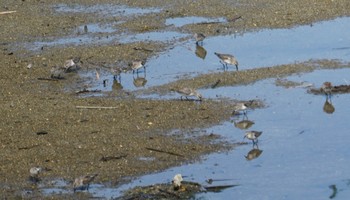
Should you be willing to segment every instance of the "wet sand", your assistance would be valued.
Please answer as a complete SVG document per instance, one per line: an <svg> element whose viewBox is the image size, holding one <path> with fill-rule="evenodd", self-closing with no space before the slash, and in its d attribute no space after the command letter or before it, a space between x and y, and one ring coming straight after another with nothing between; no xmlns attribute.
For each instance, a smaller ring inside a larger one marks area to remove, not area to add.
<svg viewBox="0 0 350 200"><path fill-rule="evenodd" d="M0 15L0 83L1 119L0 133L1 163L0 193L9 198L22 196L24 190L31 190L33 186L27 182L30 167L41 166L51 169L42 175L43 179L50 180L61 178L72 182L76 176L99 173L95 181L115 185L122 183L124 177L137 176L195 160L204 154L231 149L234 145L221 140L217 134L207 133L201 136L195 132L230 119L234 101L225 101L205 100L200 103L176 99L163 101L159 100L137 99L133 93L126 93L121 98L117 92L110 92L103 97L80 98L73 92L65 92L64 87L77 81L73 75L64 80L56 81L37 80L41 77L49 77L51 66L60 65L70 57L81 57L83 62L82 67L88 67L87 60L93 63L114 63L116 59L127 61L135 59L146 59L174 45L166 42L142 42L85 46L43 48L39 51L32 51L24 48L23 43L37 41L41 38L53 38L68 35L80 25L99 22L112 23L119 20L126 21L115 26L121 32L133 33L168 30L164 22L166 18L189 16L224 17L229 20L240 17L240 19L226 23L191 24L177 29L182 32L188 33L201 32L209 36L228 34L235 32L242 33L267 28L291 27L303 24L311 24L317 21L350 15L350 3L346 0L314 0L277 2L272 0L256 1L217 1L213 2L205 0L188 3L156 0L150 1L98 1L102 4L119 4L144 8L161 8L159 12L146 14L141 17L131 16L126 19L111 16L99 17L89 13L59 14L52 9L58 5L58 1L11 1L3 0L0 11L14 10L18 12ZM240 79L228 72L218 86L247 84L261 79L287 75L331 66L343 68L344 64L334 61L324 60L311 62L238 72ZM190 80L181 80L141 92L148 93L153 92L162 93L181 86L206 87L224 76L219 73L200 76ZM74 2L84 5L94 5L94 0L78 0ZM84 109L76 106L86 106L103 107L99 109ZM153 162L146 162L139 158L154 158ZM117 157L103 162L103 157ZM153 51L139 51L139 47ZM71 1L59 1L69 5ZM256 107L262 107L264 103L258 103ZM153 151L149 148L157 149L164 152ZM27 64L34 64L29 70Z"/></svg>

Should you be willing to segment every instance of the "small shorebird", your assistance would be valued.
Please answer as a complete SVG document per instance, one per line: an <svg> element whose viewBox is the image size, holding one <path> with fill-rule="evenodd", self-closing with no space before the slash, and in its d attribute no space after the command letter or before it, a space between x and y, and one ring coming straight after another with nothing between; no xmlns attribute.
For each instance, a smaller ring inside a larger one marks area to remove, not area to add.
<svg viewBox="0 0 350 200"><path fill-rule="evenodd" d="M199 44L203 44L203 40L207 37L203 34L201 33L195 33L194 35L195 41L196 39L196 44L199 45Z"/></svg>
<svg viewBox="0 0 350 200"><path fill-rule="evenodd" d="M41 181L40 177L39 179L39 174L45 171L50 171L51 169L39 167L37 166L38 167L34 167L30 168L29 173L30 171L29 181L31 181L33 183L37 183Z"/></svg>
<svg viewBox="0 0 350 200"><path fill-rule="evenodd" d="M245 103L238 103L234 105L234 109L232 114L234 115L236 113L240 113L238 112L243 111L243 114L246 115L247 113L246 114L248 107Z"/></svg>
<svg viewBox="0 0 350 200"><path fill-rule="evenodd" d="M242 139L246 138L253 141L253 144L257 144L258 140L258 137L263 133L260 131L261 132L257 131L247 131L245 134L244 138Z"/></svg>
<svg viewBox="0 0 350 200"><path fill-rule="evenodd" d="M136 70L137 74L138 72L138 70L143 67L145 71L145 67L143 63L141 62L143 61L136 60L138 61L134 61L131 63L131 67L133 71L134 74Z"/></svg>
<svg viewBox="0 0 350 200"><path fill-rule="evenodd" d="M29 173L30 171L29 181L35 184L36 184L42 180L39 178L39 174L42 172L43 168L39 167L32 167L31 169L30 167Z"/></svg>
<svg viewBox="0 0 350 200"><path fill-rule="evenodd" d="M174 190L179 190L181 186L181 182L183 181L182 175L180 174L176 174L173 179L172 181L173 187L174 185Z"/></svg>
<svg viewBox="0 0 350 200"><path fill-rule="evenodd" d="M113 75L113 79L115 80L119 80L120 83L121 79L121 74L122 70L118 67L113 67L111 68L111 72Z"/></svg>
<svg viewBox="0 0 350 200"><path fill-rule="evenodd" d="M76 71L78 68L77 64L80 62L80 58L78 57L74 58L73 58L66 60L63 66L63 69L66 71L64 72L69 72Z"/></svg>
<svg viewBox="0 0 350 200"><path fill-rule="evenodd" d="M36 177L42 172L43 168L41 167L34 167L30 168L30 176L34 176L32 177L36 176Z"/></svg>
<svg viewBox="0 0 350 200"><path fill-rule="evenodd" d="M89 190L90 183L91 183L98 174L93 174L95 175L89 175L83 176L76 178L73 184L73 191L75 192L77 190Z"/></svg>
<svg viewBox="0 0 350 200"><path fill-rule="evenodd" d="M197 97L199 100L200 102L202 99L202 95L194 89L185 87L186 88L183 88L175 91L178 92L180 95L181 93L181 100L183 100L183 96L184 98L185 96L188 101L188 97L193 96Z"/></svg>
<svg viewBox="0 0 350 200"><path fill-rule="evenodd" d="M228 69L228 64L235 65L236 67L237 72L238 70L238 62L234 56L229 54L223 54L215 52L214 54L218 56L220 58L220 62L223 64L224 68L224 69Z"/></svg>
<svg viewBox="0 0 350 200"><path fill-rule="evenodd" d="M328 100L329 97L329 99L331 98L331 94L333 86L332 86L331 82L324 82L321 88L321 89L325 94Z"/></svg>

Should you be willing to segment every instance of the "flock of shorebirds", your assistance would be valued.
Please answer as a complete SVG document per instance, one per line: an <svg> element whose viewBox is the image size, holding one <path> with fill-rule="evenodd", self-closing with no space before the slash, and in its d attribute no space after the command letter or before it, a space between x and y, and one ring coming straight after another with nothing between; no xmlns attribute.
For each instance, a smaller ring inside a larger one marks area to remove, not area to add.
<svg viewBox="0 0 350 200"><path fill-rule="evenodd" d="M80 58L76 58L67 59L63 65L64 66L53 66L51 69L51 79L64 79L64 74L69 72L78 71L79 67ZM233 55L220 53L215 52L214 54L220 59L220 62L225 70L228 69L228 65L234 65L238 72L238 61ZM193 88L185 87L174 91L178 92L181 96L181 100L185 99L189 101L189 97L196 97L200 102L202 99L202 95ZM140 70L143 69L144 74L146 70L145 62L140 60L135 60L128 64L133 73L138 75ZM114 81L120 81L121 77L121 73L126 70L116 67L112 67L110 70L113 76ZM197 33L193 36L196 42L196 45L203 45L203 40L207 37L201 33Z"/></svg>
<svg viewBox="0 0 350 200"><path fill-rule="evenodd" d="M238 62L234 55L229 54L225 54L214 52L214 53L220 60L220 62L225 70L228 69L228 65L233 65L235 66L237 71L238 71ZM181 95L181 99L182 101L184 96L187 99L185 100L189 100L188 97L196 97L200 102L202 99L202 95L194 89L192 88L184 87L186 88L182 88L175 91ZM204 34L200 33L195 33L194 36L195 42L196 40L196 45L203 45L203 42L206 37Z"/></svg>
<svg viewBox="0 0 350 200"><path fill-rule="evenodd" d="M89 175L81 176L75 179L73 183L73 191L75 192L79 190L89 190L90 185L91 183L95 178L98 174L92 174L94 175ZM30 172L29 181L31 181L33 183L37 183L41 181L39 174L46 171L50 171L50 169L39 167L33 167L28 171Z"/></svg>
<svg viewBox="0 0 350 200"><path fill-rule="evenodd" d="M52 67L51 72L51 78L55 79L59 79L64 78L62 73L65 73L76 70L80 61L80 58L73 58L66 61L63 66L58 66ZM78 190L88 190L91 182L94 180L97 174L92 175L88 175L79 177L74 180L73 185L73 189L75 193ZM175 91L181 95L180 100L190 100L189 97L196 97L198 101L202 101L202 96L197 90L187 87L175 90ZM214 54L220 59L220 63L222 63L224 69L227 69L229 64L235 66L238 72L238 62L236 58L232 55L228 54L224 54L215 52ZM44 171L49 171L49 169L38 167L32 167L30 170L30 180L36 183L40 181L39 174ZM262 131L247 131L243 137L253 142L253 148L258 142L258 138L262 135ZM129 64L134 75L136 73L138 74L141 69L145 72L145 65L143 61L137 60ZM244 103L236 103L233 108L233 115L242 112L246 117L247 111L250 108ZM330 82L324 82L321 89L327 97L327 101L331 99L332 90L333 86ZM175 189L179 189L181 185L182 178L181 174L177 174L172 181ZM203 45L203 41L206 37L205 35L200 33L195 33L194 37L196 41L196 45ZM120 80L120 75L123 71L119 68L111 68L114 80Z"/></svg>

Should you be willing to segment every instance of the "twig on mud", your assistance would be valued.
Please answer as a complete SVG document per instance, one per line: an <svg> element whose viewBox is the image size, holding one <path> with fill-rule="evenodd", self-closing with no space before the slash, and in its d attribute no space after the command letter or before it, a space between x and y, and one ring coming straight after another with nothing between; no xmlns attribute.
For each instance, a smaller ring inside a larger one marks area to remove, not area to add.
<svg viewBox="0 0 350 200"><path fill-rule="evenodd" d="M24 147L19 147L18 150L25 150L34 148L40 146L39 144L36 145Z"/></svg>
<svg viewBox="0 0 350 200"><path fill-rule="evenodd" d="M162 189L158 189L159 191L165 193L169 195L174 196L179 199L182 197L178 195L173 192L167 191Z"/></svg>
<svg viewBox="0 0 350 200"><path fill-rule="evenodd" d="M220 84L221 80L219 78L211 87L213 90L215 88Z"/></svg>
<svg viewBox="0 0 350 200"><path fill-rule="evenodd" d="M95 92L101 92L101 90L94 90L85 89L77 91L76 90L76 94L86 93Z"/></svg>
<svg viewBox="0 0 350 200"><path fill-rule="evenodd" d="M238 20L238 19L242 19L242 16L237 16L232 19L227 20L230 22L234 22Z"/></svg>
<svg viewBox="0 0 350 200"><path fill-rule="evenodd" d="M149 52L153 52L154 50L146 48L140 47L135 47L132 49L137 50L145 51Z"/></svg>
<svg viewBox="0 0 350 200"><path fill-rule="evenodd" d="M121 159L127 157L126 153L125 155L115 156L104 156L99 160L105 162L112 160L116 159L115 160Z"/></svg>
<svg viewBox="0 0 350 200"><path fill-rule="evenodd" d="M17 12L18 11L2 11L4 12L0 12L0 15L7 14L9 14Z"/></svg>
<svg viewBox="0 0 350 200"><path fill-rule="evenodd" d="M65 78L46 78L40 77L36 79L40 80L51 81L58 81L63 79Z"/></svg>
<svg viewBox="0 0 350 200"><path fill-rule="evenodd" d="M186 157L183 155L171 152L160 150L148 147L146 147L147 150L156 151L156 152L165 153L171 155L182 157Z"/></svg>
<svg viewBox="0 0 350 200"><path fill-rule="evenodd" d="M77 109L116 109L119 107L109 107L95 106L76 106Z"/></svg>
<svg viewBox="0 0 350 200"><path fill-rule="evenodd" d="M207 191L214 192L219 192L225 189L233 187L240 186L237 184L235 185L228 185L212 186L203 186Z"/></svg>

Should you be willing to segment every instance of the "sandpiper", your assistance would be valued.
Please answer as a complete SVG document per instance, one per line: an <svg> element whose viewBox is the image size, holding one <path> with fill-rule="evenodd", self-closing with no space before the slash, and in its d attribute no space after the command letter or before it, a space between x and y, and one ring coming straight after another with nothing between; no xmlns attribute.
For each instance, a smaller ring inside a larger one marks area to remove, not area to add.
<svg viewBox="0 0 350 200"><path fill-rule="evenodd" d="M236 104L235 104L233 109L234 109L232 114L234 115L235 114L241 112L239 111L243 111L243 114L246 115L247 113L246 114L248 107L245 103L238 103Z"/></svg>
<svg viewBox="0 0 350 200"><path fill-rule="evenodd" d="M40 167L34 167L30 168L30 175L33 176L37 176L41 173L43 169Z"/></svg>
<svg viewBox="0 0 350 200"><path fill-rule="evenodd" d="M185 96L188 101L188 97L193 96L197 97L200 102L202 99L202 95L194 89L185 87L185 88L180 89L175 92L179 92L177 93L181 94L181 100L183 100L183 96L184 98Z"/></svg>
<svg viewBox="0 0 350 200"><path fill-rule="evenodd" d="M74 58L73 58L66 60L63 66L63 69L66 71L64 72L69 72L76 71L78 68L77 64L80 62L80 58L78 57Z"/></svg>
<svg viewBox="0 0 350 200"><path fill-rule="evenodd" d="M118 67L113 67L111 68L111 72L113 75L113 79L115 80L119 80L120 83L121 79L121 74L122 70Z"/></svg>
<svg viewBox="0 0 350 200"><path fill-rule="evenodd" d="M220 61L223 65L224 69L228 69L228 64L235 65L236 67L237 72L238 70L238 62L234 56L229 54L223 54L215 52L214 54L218 56L220 59Z"/></svg>
<svg viewBox="0 0 350 200"><path fill-rule="evenodd" d="M133 71L134 74L136 70L137 74L138 72L138 70L143 67L145 71L145 67L142 61L138 60L137 61L133 61L131 64L131 67Z"/></svg>
<svg viewBox="0 0 350 200"><path fill-rule="evenodd" d="M182 175L180 174L176 174L173 179L172 181L173 187L174 185L174 190L179 190L181 186L181 182L183 181Z"/></svg>
<svg viewBox="0 0 350 200"><path fill-rule="evenodd" d="M253 141L253 144L257 144L258 140L258 137L263 133L260 131L247 131L245 134L244 138L242 139L246 138Z"/></svg>
<svg viewBox="0 0 350 200"><path fill-rule="evenodd" d="M331 94L333 86L332 86L331 82L324 82L321 88L321 89L325 94L328 100L328 98L331 98Z"/></svg>
<svg viewBox="0 0 350 200"><path fill-rule="evenodd" d="M39 179L39 174L45 171L50 171L50 169L39 167L38 166L30 168L29 173L30 171L29 181L31 181L31 182L36 184L37 183L41 181L40 177Z"/></svg>
<svg viewBox="0 0 350 200"><path fill-rule="evenodd" d="M95 175L89 175L83 176L76 178L73 184L73 188L74 192L77 190L89 190L90 183L91 183L98 174L93 174Z"/></svg>
<svg viewBox="0 0 350 200"><path fill-rule="evenodd" d="M196 39L196 44L199 45L199 44L203 44L203 40L207 37L203 34L201 33L195 33L194 35L195 41Z"/></svg>
<svg viewBox="0 0 350 200"><path fill-rule="evenodd" d="M42 180L39 177L40 172L41 174L42 169L41 167L33 167L30 169L30 173L29 180L30 182L36 184Z"/></svg>

